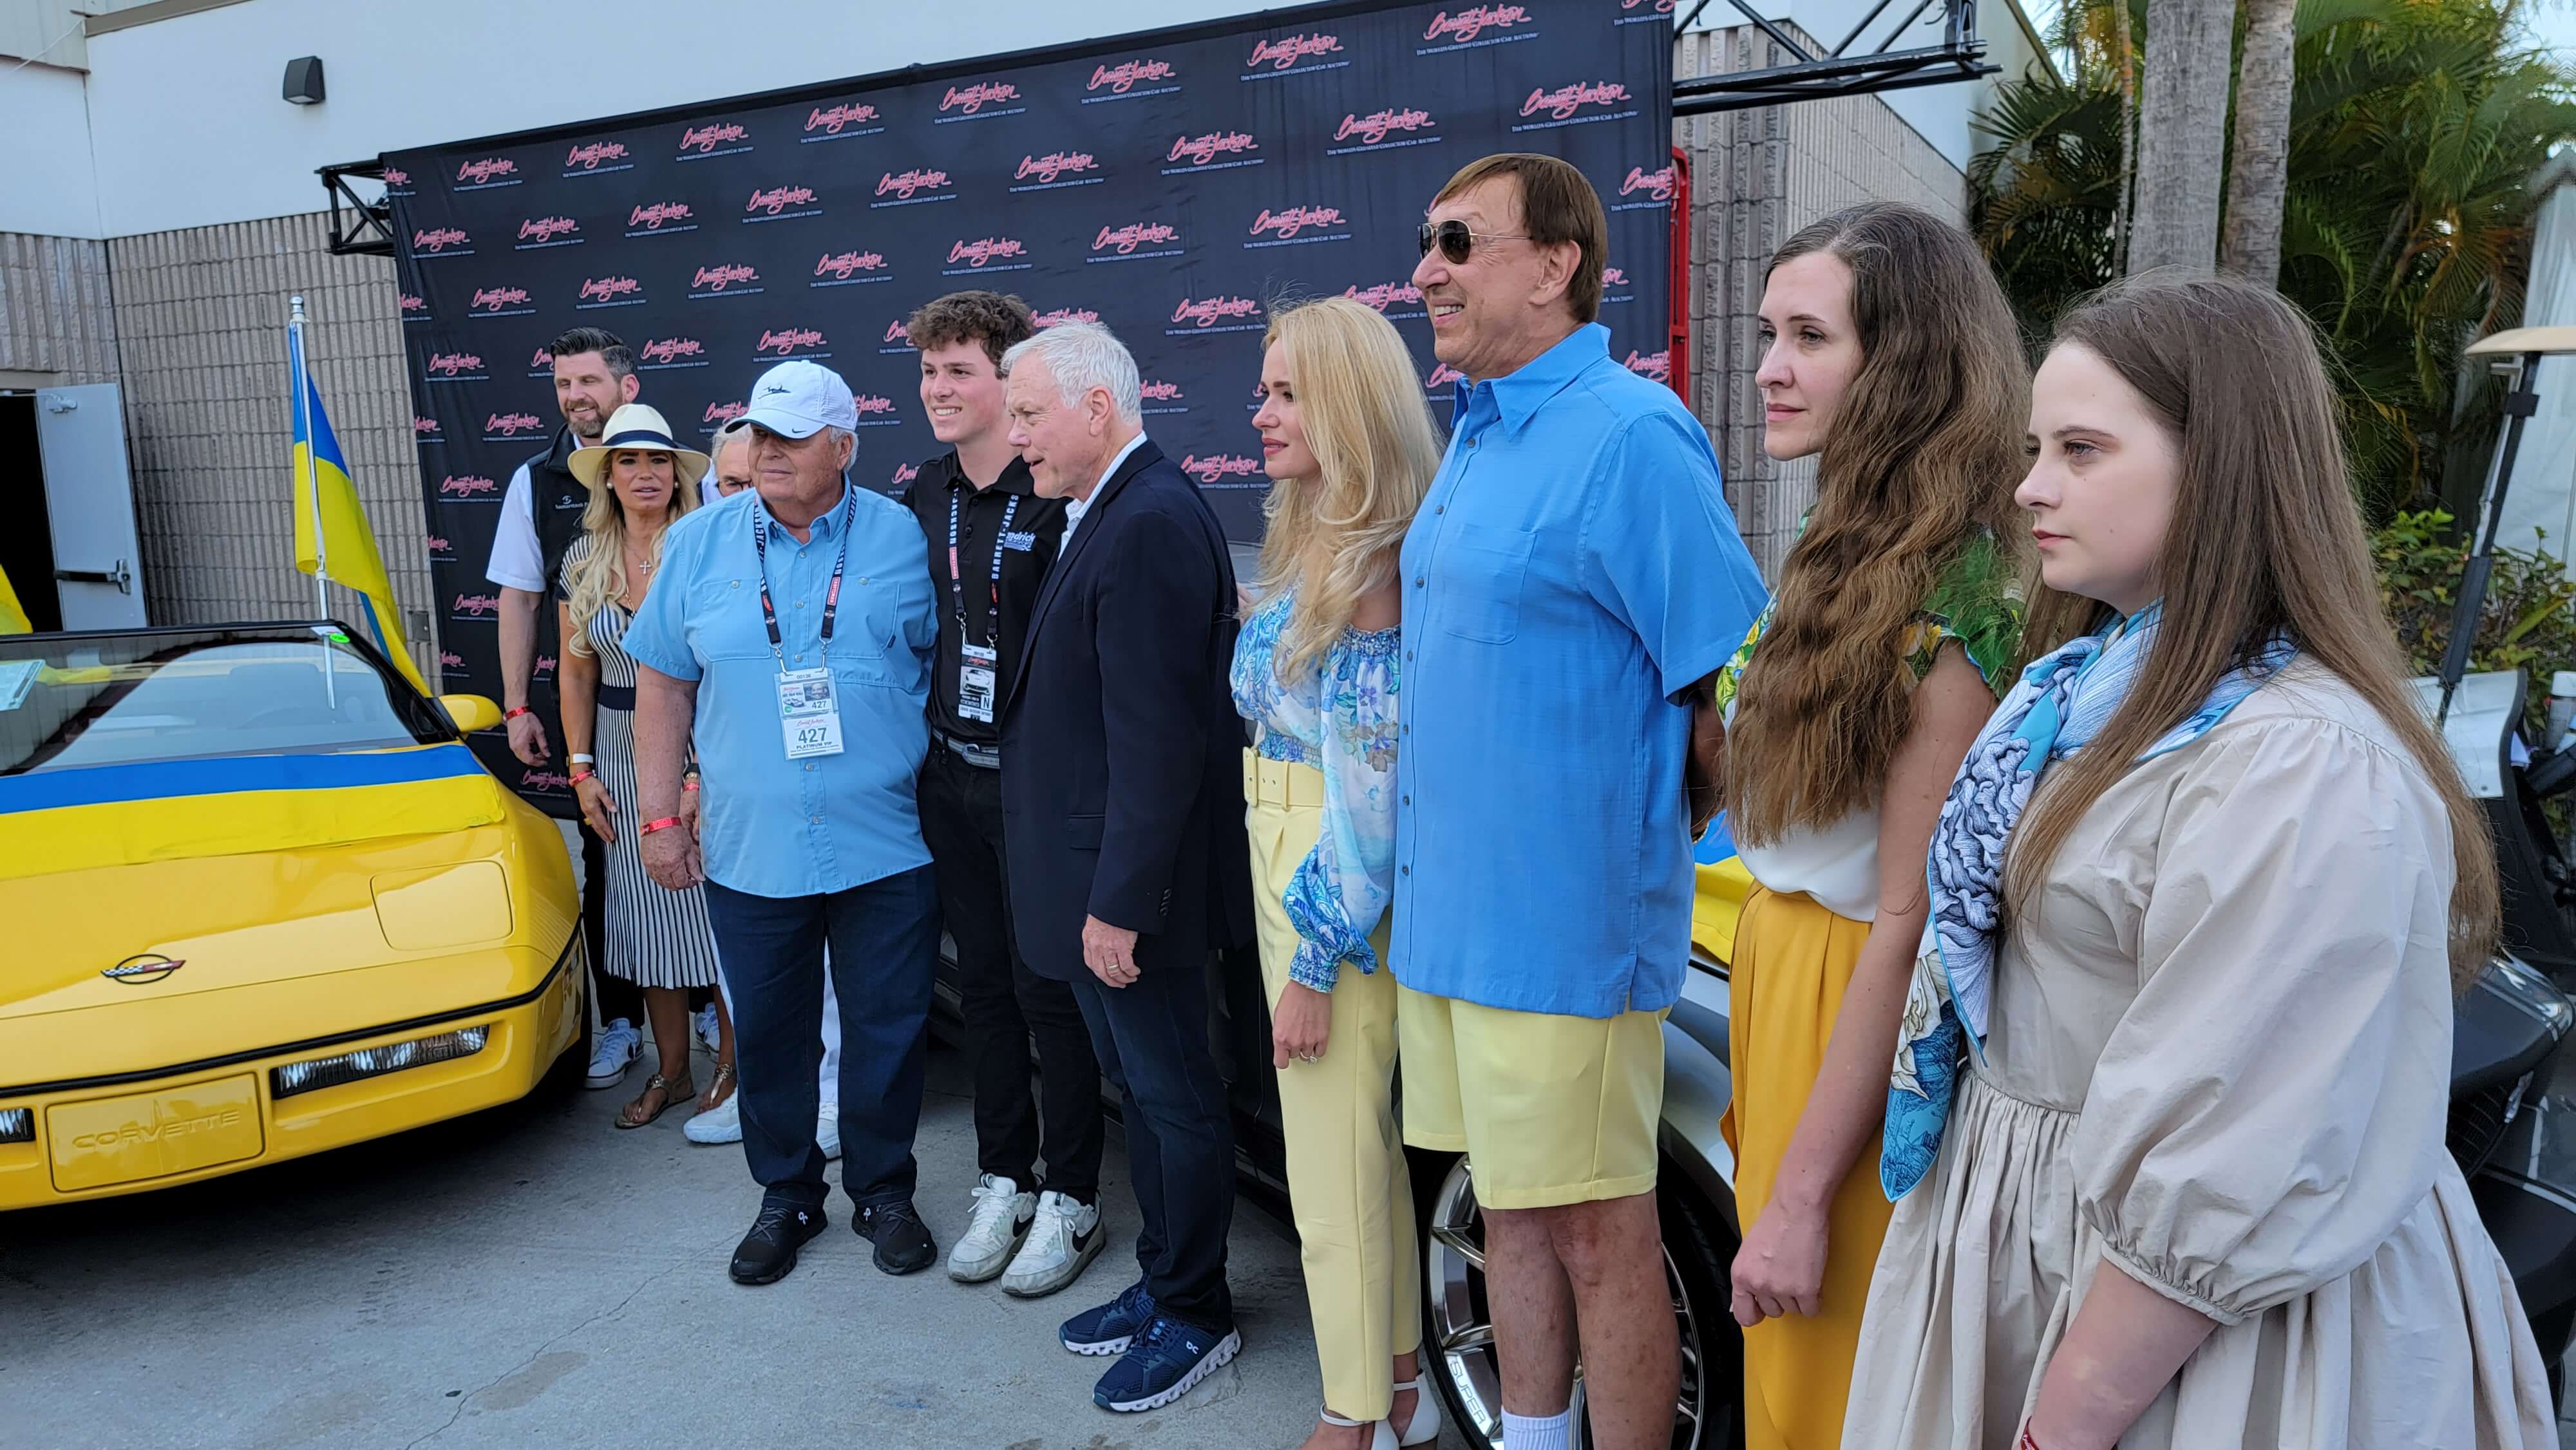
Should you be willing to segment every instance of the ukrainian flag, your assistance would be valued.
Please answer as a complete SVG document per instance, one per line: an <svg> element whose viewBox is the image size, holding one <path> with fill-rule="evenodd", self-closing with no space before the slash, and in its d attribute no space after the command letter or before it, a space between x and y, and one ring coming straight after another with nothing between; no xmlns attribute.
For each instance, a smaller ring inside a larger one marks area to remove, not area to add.
<svg viewBox="0 0 2576 1450"><path fill-rule="evenodd" d="M0 571L0 635L31 633L33 626L24 611L4 571Z"/></svg>
<svg viewBox="0 0 2576 1450"><path fill-rule="evenodd" d="M1693 915L1693 941L1719 961L1731 964L1738 921L1754 883L1727 828L1723 810L1695 846L1696 886Z"/></svg>
<svg viewBox="0 0 2576 1450"><path fill-rule="evenodd" d="M305 406L296 410L293 461L294 524L297 568L347 585L360 596L375 644L423 695L431 694L405 644L390 580L304 354L300 330L290 330L290 373Z"/></svg>

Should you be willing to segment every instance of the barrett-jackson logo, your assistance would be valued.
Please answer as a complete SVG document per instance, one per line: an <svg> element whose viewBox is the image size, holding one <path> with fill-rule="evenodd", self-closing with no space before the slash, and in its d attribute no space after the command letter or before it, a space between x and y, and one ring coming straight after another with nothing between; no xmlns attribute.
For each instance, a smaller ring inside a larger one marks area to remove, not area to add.
<svg viewBox="0 0 2576 1450"><path fill-rule="evenodd" d="M532 370L549 369L553 362L553 355L547 347L539 347L533 353L529 366Z"/></svg>
<svg viewBox="0 0 2576 1450"><path fill-rule="evenodd" d="M433 374L453 377L468 372L481 369L484 365L483 360L477 355L460 352L450 353L433 353L426 365L426 370Z"/></svg>
<svg viewBox="0 0 2576 1450"><path fill-rule="evenodd" d="M676 337L650 340L638 354L640 361L647 363L669 363L702 356L704 352L703 342L693 338Z"/></svg>
<svg viewBox="0 0 2576 1450"><path fill-rule="evenodd" d="M525 304L529 299L529 295L524 289L515 287L480 288L473 294L468 310L485 310L497 312Z"/></svg>
<svg viewBox="0 0 2576 1450"><path fill-rule="evenodd" d="M1105 65L1097 67L1085 87L1086 91L1097 91L1105 87L1114 93L1125 93L1139 83L1169 79L1174 73L1174 68L1164 61L1153 59L1136 59L1123 62L1114 67Z"/></svg>
<svg viewBox="0 0 2576 1450"><path fill-rule="evenodd" d="M1140 399L1149 402L1166 402L1182 399L1185 395L1179 384L1160 380L1147 380L1140 384Z"/></svg>
<svg viewBox="0 0 2576 1450"><path fill-rule="evenodd" d="M809 186L779 186L766 190L756 190L749 199L745 208L746 213L764 213L775 216L792 206L803 206L815 200L816 194Z"/></svg>
<svg viewBox="0 0 2576 1450"><path fill-rule="evenodd" d="M1229 477L1247 476L1261 471L1262 465L1257 459L1241 455L1222 454L1203 457L1187 455L1179 467L1203 484L1210 484Z"/></svg>
<svg viewBox="0 0 2576 1450"><path fill-rule="evenodd" d="M1521 5L1479 5L1454 14L1444 11L1437 13L1422 36L1426 42L1453 39L1460 42L1471 41L1488 29L1507 29L1530 20L1529 12Z"/></svg>
<svg viewBox="0 0 2576 1450"><path fill-rule="evenodd" d="M1041 182L1053 182L1062 174L1076 174L1098 170L1098 164L1093 154L1082 152L1057 152L1043 157L1023 156L1015 170L1014 178L1023 180L1033 178Z"/></svg>
<svg viewBox="0 0 2576 1450"><path fill-rule="evenodd" d="M1167 161L1186 160L1195 165L1206 165L1221 155L1258 150L1257 141L1248 133L1219 131L1194 137L1184 136L1174 141L1166 157Z"/></svg>
<svg viewBox="0 0 2576 1450"><path fill-rule="evenodd" d="M764 330L755 349L756 354L774 351L783 357L801 350L820 348L825 344L825 336L818 330L807 328L789 328L773 332Z"/></svg>
<svg viewBox="0 0 2576 1450"><path fill-rule="evenodd" d="M518 231L519 240L546 243L579 231L579 223L566 215L524 219Z"/></svg>
<svg viewBox="0 0 2576 1450"><path fill-rule="evenodd" d="M881 270L888 265L885 258L876 252L852 250L823 256L815 266L814 275L818 277L827 276L845 280L860 272Z"/></svg>
<svg viewBox="0 0 2576 1450"><path fill-rule="evenodd" d="M692 288L712 292L722 292L730 285L759 281L759 274L753 266L746 264L721 264L698 268L691 283Z"/></svg>
<svg viewBox="0 0 2576 1450"><path fill-rule="evenodd" d="M1279 212L1262 209L1246 234L1257 236L1273 231L1282 239L1292 237L1309 228L1321 229L1339 225L1344 221L1343 215L1337 208L1298 206Z"/></svg>
<svg viewBox="0 0 2576 1450"><path fill-rule="evenodd" d="M383 179L389 188L409 187L411 180L408 173L397 168L389 166L383 172Z"/></svg>
<svg viewBox="0 0 2576 1450"><path fill-rule="evenodd" d="M1625 85L1616 82L1578 83L1552 90L1533 90L1520 108L1519 115L1530 116L1543 112L1558 120L1571 118L1581 107L1589 105L1613 105L1632 99Z"/></svg>
<svg viewBox="0 0 2576 1450"><path fill-rule="evenodd" d="M1623 269L1613 266L1605 266L1602 277L1604 288L1627 285L1628 279Z"/></svg>
<svg viewBox="0 0 2576 1450"><path fill-rule="evenodd" d="M1630 370L1658 382L1669 382L1670 355L1668 350L1662 350L1649 354L1641 354L1632 350L1622 364Z"/></svg>
<svg viewBox="0 0 2576 1450"><path fill-rule="evenodd" d="M694 150L702 155L711 154L719 147L747 139L748 129L739 123L717 123L685 130L680 142L680 150L685 152Z"/></svg>
<svg viewBox="0 0 2576 1450"><path fill-rule="evenodd" d="M440 496L472 499L497 493L499 487L492 478L476 475L454 476L443 476L438 492ZM460 597L459 608L464 608L463 601Z"/></svg>
<svg viewBox="0 0 2576 1450"><path fill-rule="evenodd" d="M1322 33L1301 33L1276 40L1266 40L1258 43L1245 63L1246 69L1256 69L1266 64L1277 70L1284 71L1294 66L1301 60L1337 52L1344 49L1337 35Z"/></svg>
<svg viewBox="0 0 2576 1450"><path fill-rule="evenodd" d="M521 789L528 791L561 792L569 789L571 785L569 777L558 771L529 769L522 774Z"/></svg>
<svg viewBox="0 0 2576 1450"><path fill-rule="evenodd" d="M1433 370L1426 378L1426 389L1435 389L1451 386L1464 379L1465 374L1445 363L1438 363Z"/></svg>
<svg viewBox="0 0 2576 1450"><path fill-rule="evenodd" d="M623 160L629 153L621 143L610 141L589 143L573 146L568 153L564 164L567 169L593 170L605 162Z"/></svg>
<svg viewBox="0 0 2576 1450"><path fill-rule="evenodd" d="M889 323L882 341L887 344L909 344L910 341L907 328L902 320Z"/></svg>
<svg viewBox="0 0 2576 1450"><path fill-rule="evenodd" d="M894 471L889 486L898 486L914 481L918 476L918 466L910 463L899 463Z"/></svg>
<svg viewBox="0 0 2576 1450"><path fill-rule="evenodd" d="M497 178L515 174L517 170L515 161L505 158L487 158L470 161L460 165L456 179L459 184L477 186L488 185Z"/></svg>
<svg viewBox="0 0 2576 1450"><path fill-rule="evenodd" d="M708 405L702 418L703 423L719 428L739 417L748 410L745 402L737 401L714 403Z"/></svg>
<svg viewBox="0 0 2576 1450"><path fill-rule="evenodd" d="M1002 82L983 82L963 88L951 87L946 91L938 108L944 114L953 107L966 115L976 114L984 105L999 105L1019 98L1020 94L1015 86Z"/></svg>
<svg viewBox="0 0 2576 1450"><path fill-rule="evenodd" d="M398 297L398 306L406 321L415 320L424 320L427 315L427 306L424 298L416 294L400 293ZM414 313L422 314L420 318L413 318Z"/></svg>
<svg viewBox="0 0 2576 1450"><path fill-rule="evenodd" d="M417 229L411 246L415 254L425 252L436 254L450 247L461 247L470 243L470 237L464 230L453 228Z"/></svg>
<svg viewBox="0 0 2576 1450"><path fill-rule="evenodd" d="M946 172L934 169L915 168L901 173L883 173L874 193L879 196L891 194L908 199L920 190L934 190L948 186L950 179Z"/></svg>
<svg viewBox="0 0 2576 1450"><path fill-rule="evenodd" d="M652 230L659 229L667 223L690 220L693 214L689 205L681 202L659 202L635 207L630 214L629 226Z"/></svg>
<svg viewBox="0 0 2576 1450"><path fill-rule="evenodd" d="M413 422L416 439L434 441L442 433L437 419L415 415Z"/></svg>
<svg viewBox="0 0 2576 1450"><path fill-rule="evenodd" d="M953 242L947 259L950 263L965 262L970 266L979 268L996 259L1026 256L1026 245L1017 239L987 237L971 241L961 239Z"/></svg>
<svg viewBox="0 0 2576 1450"><path fill-rule="evenodd" d="M1042 330L1069 322L1097 323L1100 319L1097 311L1076 307L1065 307L1035 314L1033 318L1034 329Z"/></svg>
<svg viewBox="0 0 2576 1450"><path fill-rule="evenodd" d="M819 130L829 134L838 134L847 126L860 125L878 118L879 112L875 106L862 103L842 103L829 108L812 108L803 129L808 134Z"/></svg>
<svg viewBox="0 0 2576 1450"><path fill-rule="evenodd" d="M462 669L464 662L462 655L452 651L441 650L439 658L439 663L443 669ZM432 540L436 544L444 546L446 541L442 540Z"/></svg>
<svg viewBox="0 0 2576 1450"><path fill-rule="evenodd" d="M585 279L579 291L579 301L610 301L623 297L641 293L641 282L630 276L617 275L599 278Z"/></svg>
<svg viewBox="0 0 2576 1450"><path fill-rule="evenodd" d="M487 416L486 433L508 438L524 433L539 430L544 426L540 418L524 413L494 414Z"/></svg>
<svg viewBox="0 0 2576 1450"><path fill-rule="evenodd" d="M1391 131L1414 132L1434 127L1436 123L1429 113L1417 109L1388 108L1364 116L1346 114L1335 131L1333 139L1338 141L1356 138L1364 144L1374 145L1384 140Z"/></svg>
<svg viewBox="0 0 2576 1450"><path fill-rule="evenodd" d="M1185 297L1175 307L1170 320L1175 323L1185 322L1203 328L1228 319L1258 315L1260 308L1253 299L1239 296L1221 296L1195 300Z"/></svg>
<svg viewBox="0 0 2576 1450"><path fill-rule="evenodd" d="M1346 289L1344 296L1361 302L1382 313L1395 303L1421 304L1424 296L1418 287L1408 282L1384 282L1363 289L1355 285Z"/></svg>
<svg viewBox="0 0 2576 1450"><path fill-rule="evenodd" d="M539 654L535 658L533 664L533 675L537 678L548 678L553 675L559 662L557 657Z"/></svg>
<svg viewBox="0 0 2576 1450"><path fill-rule="evenodd" d="M1142 246L1155 246L1177 240L1179 235L1177 229L1169 224L1158 222L1138 222L1113 228L1104 227L1098 232L1093 245L1093 251L1114 251L1121 255L1132 253Z"/></svg>
<svg viewBox="0 0 2576 1450"><path fill-rule="evenodd" d="M1676 170L1669 164L1655 171L1632 167L1622 182L1619 194L1625 196L1641 191L1646 192L1651 200L1668 201L1674 198L1676 187Z"/></svg>
<svg viewBox="0 0 2576 1450"><path fill-rule="evenodd" d="M892 415L897 411L893 398L881 395L855 394L853 400L854 409L859 416L864 417L875 415Z"/></svg>

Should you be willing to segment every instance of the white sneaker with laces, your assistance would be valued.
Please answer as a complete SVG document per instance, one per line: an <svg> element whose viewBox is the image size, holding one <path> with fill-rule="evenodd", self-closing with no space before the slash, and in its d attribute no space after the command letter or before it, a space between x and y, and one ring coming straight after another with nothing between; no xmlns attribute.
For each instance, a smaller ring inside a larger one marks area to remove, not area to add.
<svg viewBox="0 0 2576 1450"><path fill-rule="evenodd" d="M720 1025L716 1006L712 1002L693 1015L693 1028L695 1037L706 1052L713 1054L718 1051L720 1036Z"/></svg>
<svg viewBox="0 0 2576 1450"><path fill-rule="evenodd" d="M586 1070L586 1086L593 1090L613 1088L621 1084L639 1055L642 1040L640 1031L624 1019L611 1019L594 1034L594 1048Z"/></svg>
<svg viewBox="0 0 2576 1450"><path fill-rule="evenodd" d="M1011 1264L1035 1213L1035 1195L1021 1191L1014 1180L983 1173L972 1193L974 1202L968 1227L953 1247L946 1269L954 1281L971 1284L989 1281Z"/></svg>
<svg viewBox="0 0 2576 1450"><path fill-rule="evenodd" d="M742 1137L739 1100L740 1095L738 1089L719 1106L693 1115L683 1125L684 1136L691 1144L714 1145L737 1143Z"/></svg>
<svg viewBox="0 0 2576 1450"><path fill-rule="evenodd" d="M1014 1297L1033 1298L1052 1294L1072 1283L1099 1254L1108 1239L1097 1207L1051 1190L1039 1195L1034 1218L1024 1242L1003 1276L1003 1290Z"/></svg>
<svg viewBox="0 0 2576 1450"><path fill-rule="evenodd" d="M837 1125L838 1105L828 1102L821 1105L818 1117L816 1140L827 1161L838 1159L843 1152Z"/></svg>

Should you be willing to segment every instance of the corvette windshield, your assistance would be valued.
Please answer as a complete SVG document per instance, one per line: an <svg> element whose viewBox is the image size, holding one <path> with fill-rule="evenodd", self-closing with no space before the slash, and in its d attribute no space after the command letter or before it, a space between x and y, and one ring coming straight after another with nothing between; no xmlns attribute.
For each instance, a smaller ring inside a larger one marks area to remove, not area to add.
<svg viewBox="0 0 2576 1450"><path fill-rule="evenodd" d="M0 776L144 762L401 747L453 738L412 691L391 689L385 674L334 629L282 627L275 632L163 631L69 637L0 636Z"/></svg>

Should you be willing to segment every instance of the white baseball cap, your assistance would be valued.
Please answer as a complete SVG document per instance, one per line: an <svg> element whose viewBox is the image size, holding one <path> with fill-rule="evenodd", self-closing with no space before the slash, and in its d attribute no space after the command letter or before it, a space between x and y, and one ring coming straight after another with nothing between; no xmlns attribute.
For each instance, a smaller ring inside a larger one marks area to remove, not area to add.
<svg viewBox="0 0 2576 1450"><path fill-rule="evenodd" d="M727 435L754 424L783 437L802 439L830 426L855 431L858 420L850 387L838 373L811 360L789 360L767 370L754 385L744 413L719 431Z"/></svg>

